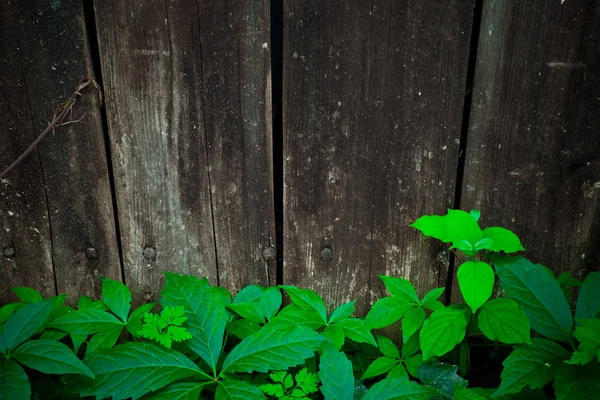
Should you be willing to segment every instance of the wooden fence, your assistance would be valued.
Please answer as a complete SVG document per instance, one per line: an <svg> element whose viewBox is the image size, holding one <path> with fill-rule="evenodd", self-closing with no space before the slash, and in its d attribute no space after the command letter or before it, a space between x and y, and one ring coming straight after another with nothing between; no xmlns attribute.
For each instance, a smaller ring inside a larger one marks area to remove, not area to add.
<svg viewBox="0 0 600 400"><path fill-rule="evenodd" d="M520 235L529 258L558 272L571 271L577 278L600 268L600 2L593 0L477 0L370 0L252 0L238 1L194 0L133 1L113 0L16 0L0 2L0 169L10 165L47 126L56 105L66 99L81 75L95 76L104 89L105 105L101 108L95 90L85 89L71 116L82 121L59 127L0 182L0 304L14 299L9 287L27 284L46 294L99 295L101 275L126 281L138 303L156 299L167 271L203 276L235 291L250 283L266 285L282 282L316 289L330 305L357 298L360 312L384 293L376 274L403 276L414 282L421 293L436 286L453 286L453 266L445 247L420 235L407 225L424 213L445 213L446 208L481 209L483 226L503 225Z"/></svg>

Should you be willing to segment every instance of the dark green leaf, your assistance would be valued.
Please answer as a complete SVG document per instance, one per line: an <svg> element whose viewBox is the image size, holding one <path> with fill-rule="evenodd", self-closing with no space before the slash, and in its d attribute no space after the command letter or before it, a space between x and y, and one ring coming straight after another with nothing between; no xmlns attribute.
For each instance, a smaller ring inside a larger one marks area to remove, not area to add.
<svg viewBox="0 0 600 400"><path fill-rule="evenodd" d="M403 377L405 378L409 378L409 375L406 369L402 363L399 363L389 371L387 375L387 378L399 378Z"/></svg>
<svg viewBox="0 0 600 400"><path fill-rule="evenodd" d="M258 323L248 319L238 319L233 321L229 321L227 324L226 329L228 332L241 339L244 339L254 333L258 331L262 326Z"/></svg>
<svg viewBox="0 0 600 400"><path fill-rule="evenodd" d="M378 346L382 354L390 358L395 358L399 359L400 355L398 349L394 343L388 338L383 336L377 335L377 340Z"/></svg>
<svg viewBox="0 0 600 400"><path fill-rule="evenodd" d="M320 315L313 309L309 310L302 308L296 304L290 304L282 309L268 324L273 326L277 324L284 325L300 325L309 327L312 329L318 329L324 325L325 325Z"/></svg>
<svg viewBox="0 0 600 400"><path fill-rule="evenodd" d="M439 298L445 290L445 288L441 287L443 288L437 288L430 291L423 297L421 304L425 306L429 303L435 302L435 301L439 299Z"/></svg>
<svg viewBox="0 0 600 400"><path fill-rule="evenodd" d="M579 343L578 347L573 356L567 363L578 364L582 365L591 362L593 358L597 357L600 362L600 319L592 319L576 320L581 324L575 328L574 335L577 339Z"/></svg>
<svg viewBox="0 0 600 400"><path fill-rule="evenodd" d="M415 222L409 225L410 226L415 228L422 232L426 236L432 237L442 241L443 242L450 242L451 238L448 232L447 227L446 220L445 216L431 215L424 215L416 220Z"/></svg>
<svg viewBox="0 0 600 400"><path fill-rule="evenodd" d="M486 263L478 261L467 261L460 266L457 273L457 277L461 293L465 301L474 313L483 304L491 297L495 278L494 272L490 265Z"/></svg>
<svg viewBox="0 0 600 400"><path fill-rule="evenodd" d="M30 368L37 370L46 374L64 374L69 373L82 374L93 378L93 374L73 353L67 346L60 342L49 340L32 340L18 347L11 355L22 364Z"/></svg>
<svg viewBox="0 0 600 400"><path fill-rule="evenodd" d="M530 326L528 318L517 303L512 300L498 298L490 301L482 306L478 319L478 325L481 330L490 340L503 342L509 344L530 344Z"/></svg>
<svg viewBox="0 0 600 400"><path fill-rule="evenodd" d="M4 342L7 350L10 351L29 338L43 327L54 305L54 299L49 299L30 304L21 308L10 316L4 327Z"/></svg>
<svg viewBox="0 0 600 400"><path fill-rule="evenodd" d="M59 330L47 329L40 335L39 339L52 340L58 341L60 340L68 335L68 333Z"/></svg>
<svg viewBox="0 0 600 400"><path fill-rule="evenodd" d="M32 288L26 287L13 287L11 289L22 302L26 304L32 304L37 302L43 300L43 298L40 293L40 292Z"/></svg>
<svg viewBox="0 0 600 400"><path fill-rule="evenodd" d="M586 319L596 317L600 311L600 296L597 294L600 293L600 272L592 272L586 277L581 286L576 307L575 317L581 319Z"/></svg>
<svg viewBox="0 0 600 400"><path fill-rule="evenodd" d="M233 304L248 302L251 302L260 298L263 293L264 293L265 289L264 287L256 285L249 285L239 291L233 301Z"/></svg>
<svg viewBox="0 0 600 400"><path fill-rule="evenodd" d="M426 316L425 312L423 308L419 306L412 309L407 312L404 316L402 322L402 327L403 341L407 341L421 326L425 320Z"/></svg>
<svg viewBox="0 0 600 400"><path fill-rule="evenodd" d="M555 394L557 400L597 400L600 392L600 363L595 361L584 366L562 364L558 369L554 383Z"/></svg>
<svg viewBox="0 0 600 400"><path fill-rule="evenodd" d="M341 327L339 327L336 324L332 325L326 326L321 335L326 337L330 339L336 349L339 351L344 344L345 338L344 332Z"/></svg>
<svg viewBox="0 0 600 400"><path fill-rule="evenodd" d="M28 377L22 367L16 362L10 359L0 360L0 399L5 400L29 400L31 397L31 388Z"/></svg>
<svg viewBox="0 0 600 400"><path fill-rule="evenodd" d="M365 319L367 326L372 329L382 328L390 325L402 318L406 312L418 306L395 297L386 297L379 300L372 306Z"/></svg>
<svg viewBox="0 0 600 400"><path fill-rule="evenodd" d="M343 330L346 337L357 342L370 344L374 346L377 346L376 342L374 338L366 324L364 320L359 319L355 318L345 318L334 324Z"/></svg>
<svg viewBox="0 0 600 400"><path fill-rule="evenodd" d="M457 374L458 366L446 363L443 363L436 360L431 360L424 363L419 367L418 372L419 378L423 384L430 386L439 392L443 396L454 398L454 389L455 385L466 387L468 383L467 381Z"/></svg>
<svg viewBox="0 0 600 400"><path fill-rule="evenodd" d="M342 305L335 310L334 311L329 319L329 324L332 324L343 319L347 318L351 316L355 309L355 302L351 301Z"/></svg>
<svg viewBox="0 0 600 400"><path fill-rule="evenodd" d="M86 357L91 353L98 349L102 349L111 348L115 345L122 331L122 327L118 326L114 326L109 330L105 331L94 334L90 340L87 346L86 351Z"/></svg>
<svg viewBox="0 0 600 400"><path fill-rule="evenodd" d="M102 278L102 298L107 307L124 322L126 323L130 310L132 298L129 290L122 282L103 277Z"/></svg>
<svg viewBox="0 0 600 400"><path fill-rule="evenodd" d="M386 373L400 363L400 360L392 358L385 357L381 357L376 359L372 362L364 373L361 378L363 380L378 376Z"/></svg>
<svg viewBox="0 0 600 400"><path fill-rule="evenodd" d="M320 359L318 374L322 384L320 389L326 400L353 400L354 394L354 380L352 363L348 359L345 354L339 352L332 346L326 346Z"/></svg>
<svg viewBox="0 0 600 400"><path fill-rule="evenodd" d="M413 377L418 378L418 371L419 367L423 364L423 358L422 354L417 354L403 360L403 362L407 370Z"/></svg>
<svg viewBox="0 0 600 400"><path fill-rule="evenodd" d="M465 335L468 321L464 312L448 308L433 312L429 318L424 323L420 333L420 340L424 361L434 356L441 356L451 350L462 341Z"/></svg>
<svg viewBox="0 0 600 400"><path fill-rule="evenodd" d="M457 383L454 388L454 400L487 400L491 399L491 393L489 395L480 393L476 390L464 387ZM493 394L493 390L491 391Z"/></svg>
<svg viewBox="0 0 600 400"><path fill-rule="evenodd" d="M519 239L514 233L507 229L499 227L489 227L484 229L482 233L484 238L491 239L492 241L491 246L485 248L494 252L504 251L506 253L512 253L525 250Z"/></svg>
<svg viewBox="0 0 600 400"><path fill-rule="evenodd" d="M295 304L304 309L316 311L324 325L327 323L326 309L322 298L312 290L308 289L300 289L294 286L280 286L290 297Z"/></svg>
<svg viewBox="0 0 600 400"><path fill-rule="evenodd" d="M81 311L72 312L56 319L49 324L50 328L60 329L73 335L82 335L86 336L100 332L104 332L119 327L123 327L124 324L111 314L107 312L93 309L86 309Z"/></svg>
<svg viewBox="0 0 600 400"><path fill-rule="evenodd" d="M405 342L403 339L403 344L401 350L403 359L411 356L417 352L421 350L420 339L420 334L415 333L409 337Z"/></svg>
<svg viewBox="0 0 600 400"><path fill-rule="evenodd" d="M80 347L87 339L87 335L81 335L71 334L70 337L72 341L73 347L73 351L76 355L79 351Z"/></svg>
<svg viewBox="0 0 600 400"><path fill-rule="evenodd" d="M579 287L582 283L583 282L579 280L573 277L572 278L571 272L565 272L560 275L556 278L561 286Z"/></svg>
<svg viewBox="0 0 600 400"><path fill-rule="evenodd" d="M383 275L378 275L392 296L396 297L400 300L406 302L411 302L416 304L420 303L414 287L411 282L403 278L397 277L391 277Z"/></svg>
<svg viewBox="0 0 600 400"><path fill-rule="evenodd" d="M218 384L215 395L215 400L260 400L266 398L262 392L256 387L244 381L232 380L227 379L218 382Z"/></svg>
<svg viewBox="0 0 600 400"><path fill-rule="evenodd" d="M257 323L266 323L265 319L264 310L261 304L257 302L247 302L241 303L230 304L226 307L233 311L241 317Z"/></svg>
<svg viewBox="0 0 600 400"><path fill-rule="evenodd" d="M428 400L433 396L437 394L437 392L431 388L409 380L406 378L387 378L372 386L361 400Z"/></svg>
<svg viewBox="0 0 600 400"><path fill-rule="evenodd" d="M213 383L211 382L182 382L177 383L173 383L155 392L149 394L143 397L143 400L198 400L204 387Z"/></svg>
<svg viewBox="0 0 600 400"><path fill-rule="evenodd" d="M280 289L276 285L271 287L267 288L260 298L260 302L263 311L263 315L267 320L271 320L276 314L279 310L281 306L282 302L282 297Z"/></svg>
<svg viewBox="0 0 600 400"><path fill-rule="evenodd" d="M127 331L133 336L138 337L138 333L142 328L142 320L145 314L150 312L154 307L156 303L148 303L142 305L138 308L133 311L129 317L126 326Z"/></svg>
<svg viewBox="0 0 600 400"><path fill-rule="evenodd" d="M12 313L25 306L23 303L10 303L0 308L0 325L7 321L8 319L12 314Z"/></svg>

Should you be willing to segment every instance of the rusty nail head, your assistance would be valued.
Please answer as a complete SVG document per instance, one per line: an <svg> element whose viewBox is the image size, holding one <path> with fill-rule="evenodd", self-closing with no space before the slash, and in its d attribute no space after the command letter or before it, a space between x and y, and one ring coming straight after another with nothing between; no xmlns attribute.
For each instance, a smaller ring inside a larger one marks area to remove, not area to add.
<svg viewBox="0 0 600 400"><path fill-rule="evenodd" d="M143 257L150 261L154 261L156 258L156 249L150 246L146 246L143 251Z"/></svg>
<svg viewBox="0 0 600 400"><path fill-rule="evenodd" d="M92 247L90 247L85 250L85 252L86 258L89 260L97 260L99 257L99 253L97 249Z"/></svg>
<svg viewBox="0 0 600 400"><path fill-rule="evenodd" d="M321 251L320 256L322 260L326 261L331 260L331 259L333 255L332 249L329 247L324 247Z"/></svg>
<svg viewBox="0 0 600 400"><path fill-rule="evenodd" d="M276 255L276 251L274 247L270 246L263 248L263 258L268 261L275 259Z"/></svg>
<svg viewBox="0 0 600 400"><path fill-rule="evenodd" d="M15 250L14 246L10 245L9 246L5 246L3 249L3 256L6 258L10 258L14 257L16 253Z"/></svg>

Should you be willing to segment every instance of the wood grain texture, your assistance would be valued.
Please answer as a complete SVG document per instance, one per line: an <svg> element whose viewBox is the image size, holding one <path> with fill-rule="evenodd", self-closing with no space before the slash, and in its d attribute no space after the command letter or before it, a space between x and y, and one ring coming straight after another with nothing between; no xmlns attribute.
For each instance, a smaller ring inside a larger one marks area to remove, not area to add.
<svg viewBox="0 0 600 400"><path fill-rule="evenodd" d="M163 271L205 276L211 281L235 290L249 283L274 283L273 266L262 259L262 248L268 246L273 224L271 164L269 83L267 2L255 1L232 5L206 1L149 1L139 4L110 0L95 3L101 58L107 95L107 108L121 229L126 281L138 300L151 300L164 283Z"/></svg>
<svg viewBox="0 0 600 400"><path fill-rule="evenodd" d="M528 258L534 262L546 265L558 274L569 271L579 278L600 267L600 143L598 136L600 123L600 4L594 1L572 0L561 6L560 2L531 2L509 1L485 2L482 21L467 150L462 202L464 209L478 208L482 213L481 222L483 226L505 226L520 236Z"/></svg>
<svg viewBox="0 0 600 400"><path fill-rule="evenodd" d="M424 1L311 2L286 2L285 16L284 73L285 193L284 282L316 289L331 307L358 298L358 313L364 313L375 299L385 294L376 273L410 278L421 295L431 288L446 285L447 264L440 255L441 247L434 241L424 239L408 224L424 213L443 213L453 202L457 159L473 4L462 1L440 3Z"/></svg>

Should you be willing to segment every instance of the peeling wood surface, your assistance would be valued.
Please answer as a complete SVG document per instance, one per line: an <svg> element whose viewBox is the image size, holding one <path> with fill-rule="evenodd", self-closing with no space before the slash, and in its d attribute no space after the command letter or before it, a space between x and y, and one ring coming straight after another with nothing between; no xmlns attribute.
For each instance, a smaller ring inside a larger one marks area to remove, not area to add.
<svg viewBox="0 0 600 400"><path fill-rule="evenodd" d="M600 123L600 3L592 1L575 1L561 2L523 2L519 1L485 2L482 21L467 150L462 203L464 209L478 208L482 213L481 222L483 226L505 226L521 237L528 259L549 266L557 275L568 270L580 279L600 267L600 145L598 138Z"/></svg>
<svg viewBox="0 0 600 400"><path fill-rule="evenodd" d="M314 289L323 295L329 307L357 298L359 314L364 313L370 304L385 293L377 273L404 277L414 282L420 295L435 287L446 285L447 265L439 253L442 249L435 241L422 239L408 224L424 213L442 213L453 204L456 169L473 6L470 2L452 1L440 6L438 2L420 1L396 2L388 1L360 2L345 1L315 2L286 2L284 19L284 152L285 187L284 192L284 282Z"/></svg>
<svg viewBox="0 0 600 400"><path fill-rule="evenodd" d="M149 1L137 4L111 0L95 3L101 60L107 98L107 108L126 280L137 300L152 301L162 286L165 271L196 275L237 290L249 283L274 284L274 266L262 259L262 248L268 245L273 228L270 127L270 89L268 41L268 2L256 1L230 5L206 1Z"/></svg>

